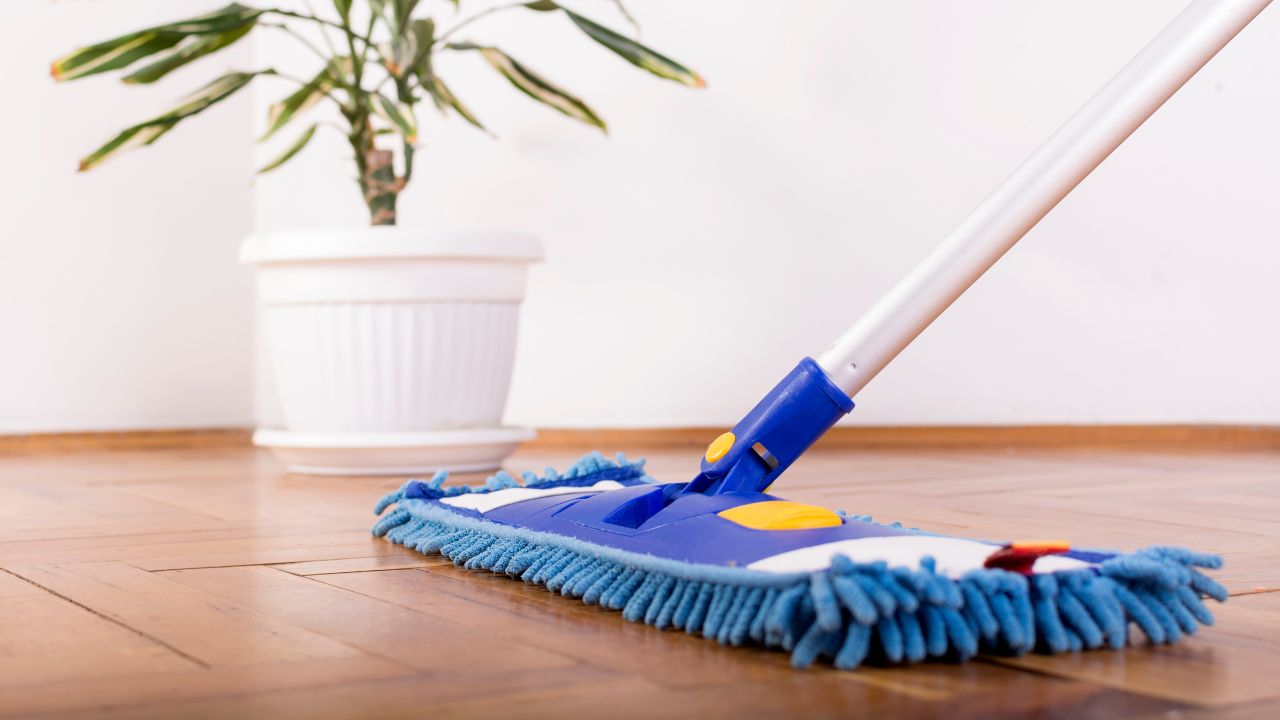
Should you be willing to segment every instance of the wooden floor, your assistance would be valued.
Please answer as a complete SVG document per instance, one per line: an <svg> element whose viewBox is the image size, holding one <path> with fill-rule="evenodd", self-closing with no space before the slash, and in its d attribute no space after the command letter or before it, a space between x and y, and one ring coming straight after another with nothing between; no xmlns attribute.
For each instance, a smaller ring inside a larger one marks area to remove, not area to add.
<svg viewBox="0 0 1280 720"><path fill-rule="evenodd" d="M370 538L371 504L398 479L290 477L269 456L245 447L0 454L0 717L206 718L501 717L778 717L782 716L1280 718L1280 452L1153 452L1050 450L818 450L789 472L778 491L788 497L948 533L992 538L1068 537L1084 545L1130 549L1153 543L1175 543L1224 554L1228 564L1218 575L1234 596L1216 611L1219 623L1179 646L1051 657L991 658L965 664L931 663L904 669L791 670L783 653L727 648L677 632L655 630L514 580L463 571ZM698 451L662 449L645 452L652 475L671 480L691 477ZM556 448L521 452L509 465L517 469L567 465L579 452Z"/></svg>

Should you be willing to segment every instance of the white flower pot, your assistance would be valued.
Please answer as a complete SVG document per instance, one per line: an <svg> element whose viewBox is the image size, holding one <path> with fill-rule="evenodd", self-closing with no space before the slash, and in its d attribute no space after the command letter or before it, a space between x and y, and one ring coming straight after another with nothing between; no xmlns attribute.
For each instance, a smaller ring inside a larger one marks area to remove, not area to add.
<svg viewBox="0 0 1280 720"><path fill-rule="evenodd" d="M520 302L524 298L527 266L541 259L541 246L534 237L508 233L427 232L379 227L343 230L303 231L250 236L241 250L241 262L257 266L259 303L287 430L258 430L254 442L273 448L294 471L333 474L403 474L445 469L462 470L494 469L532 430L501 427L514 361Z"/></svg>

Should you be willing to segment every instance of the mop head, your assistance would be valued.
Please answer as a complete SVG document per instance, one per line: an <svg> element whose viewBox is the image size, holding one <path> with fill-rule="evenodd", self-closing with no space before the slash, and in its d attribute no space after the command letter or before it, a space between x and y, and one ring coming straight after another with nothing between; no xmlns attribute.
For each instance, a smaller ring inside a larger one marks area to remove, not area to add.
<svg viewBox="0 0 1280 720"><path fill-rule="evenodd" d="M1036 651L1051 653L1127 645L1130 624L1135 624L1152 644L1173 643L1213 621L1202 597L1225 601L1226 589L1197 570L1221 567L1221 558L1172 547L1154 547L1127 554L1031 547L946 537L785 501L766 495L708 498L706 512L663 520L663 512L616 512L604 521L591 520L590 501L612 493L643 498L624 506L659 502L684 484L659 485L643 472L643 462L610 461L595 452L562 473L524 474L524 484L501 472L481 486L443 487L443 472L429 482L411 481L376 504L377 515L396 506L375 525L372 533L426 554L438 552L464 568L509 575L586 602L621 611L626 620L679 629L734 646L749 644L788 651L796 668L824 659L845 670L870 662L894 664L934 658L967 659L980 652L1007 655Z"/></svg>

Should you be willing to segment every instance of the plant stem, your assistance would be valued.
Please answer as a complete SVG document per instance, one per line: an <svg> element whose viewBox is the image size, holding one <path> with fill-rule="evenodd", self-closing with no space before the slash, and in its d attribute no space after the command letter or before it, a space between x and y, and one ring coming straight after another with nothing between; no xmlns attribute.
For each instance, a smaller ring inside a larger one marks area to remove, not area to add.
<svg viewBox="0 0 1280 720"><path fill-rule="evenodd" d="M363 87L363 53L356 51L356 33L350 26L349 17L343 17L342 23L333 25L341 30L346 40L351 61L352 71L352 79L350 96L351 107L343 112L351 128L348 139L351 146L358 173L358 182L364 200L373 214L373 183L370 175L370 160L375 153L374 134L369 119L370 110L367 95Z"/></svg>
<svg viewBox="0 0 1280 720"><path fill-rule="evenodd" d="M285 33L290 35L306 47L318 57L328 64L337 53L335 52L328 56L304 36L286 24L280 23L259 23L259 27L266 27L280 30Z"/></svg>
<svg viewBox="0 0 1280 720"><path fill-rule="evenodd" d="M326 27L322 25L320 28L320 33L323 41L333 57L337 57L339 54L329 35ZM307 8L308 12L313 16L318 16L310 0L302 0L303 6Z"/></svg>
<svg viewBox="0 0 1280 720"><path fill-rule="evenodd" d="M352 61L353 79L353 89L362 96L365 94L362 84L363 78L363 70L365 57L363 52L358 52L356 48L355 40L357 36L355 32L348 27L344 27L349 50Z"/></svg>
<svg viewBox="0 0 1280 720"><path fill-rule="evenodd" d="M642 29L638 22L621 0L612 0L618 11L632 27L638 38L642 33Z"/></svg>
<svg viewBox="0 0 1280 720"><path fill-rule="evenodd" d="M367 60L367 54L370 49L373 49L380 60L383 67L391 66L386 57L382 55L381 51L372 44L366 43L364 50L364 55L361 60ZM369 19L365 34L366 37L371 37L374 29L378 15L371 7Z"/></svg>
<svg viewBox="0 0 1280 720"><path fill-rule="evenodd" d="M367 44L372 45L376 43L367 36L361 36L357 34L350 28L341 23L335 22L310 14L272 8L264 12L310 21L321 25L339 30L349 36L353 35Z"/></svg>
<svg viewBox="0 0 1280 720"><path fill-rule="evenodd" d="M412 176L414 160L414 144L406 137L401 134L402 142L403 171L400 188L408 183ZM399 101L408 105L412 106L412 92L407 78L397 78L396 82L397 96Z"/></svg>
<svg viewBox="0 0 1280 720"><path fill-rule="evenodd" d="M366 200L371 216L371 225L396 225L396 200L403 183L395 178L393 162L393 153L389 150L375 149L368 154L366 175Z"/></svg>
<svg viewBox="0 0 1280 720"><path fill-rule="evenodd" d="M345 34L352 60L353 85L352 98L352 107L349 119L352 129L349 139L353 149L359 174L359 182L364 200L370 212L371 225L394 225L396 221L396 202L399 191L403 188L403 182L395 178L394 155L390 150L380 149L376 146L376 138L370 119L369 94L364 88L364 73L367 49L372 45L365 39L364 53L357 50L356 39L362 37L344 20L341 26Z"/></svg>
<svg viewBox="0 0 1280 720"><path fill-rule="evenodd" d="M358 172L358 182L373 225L395 225L397 198L412 174L415 148L408 138L402 138L403 177L397 177L393 151L377 147L369 97L389 81L394 81L399 100L407 104L413 104L412 77L399 77L372 37L379 17L371 10L366 28L362 34L354 28L350 16L344 16L337 22L320 17L308 1L303 0L306 13L280 9L266 11L284 17L316 23L330 53L329 57L304 36L286 24L264 23L264 25L288 33L327 63L335 62L340 56L327 32L328 28L338 29L345 38L351 64L350 78L343 72L339 87L346 91L350 104L345 104L327 92L323 93L338 104L350 127L347 137L352 149ZM366 72L372 59L389 72L371 91L365 88ZM522 6L517 3L487 10L459 23L451 32L479 18L496 12ZM284 76L288 80L306 86L305 82L295 78Z"/></svg>
<svg viewBox="0 0 1280 720"><path fill-rule="evenodd" d="M377 47L377 43L371 38L372 24L370 26L370 31L362 35L343 23L334 22L312 14L304 13L272 8L264 11L265 12L308 21L316 23L322 26L336 29L342 31L347 38L354 60L356 52L352 38L360 40L366 50L372 49L380 61L386 64L386 59Z"/></svg>
<svg viewBox="0 0 1280 720"><path fill-rule="evenodd" d="M487 16L504 11L523 7L526 3L518 2L489 8L461 21L445 32L437 38L436 43L438 45L461 29L474 22Z"/></svg>

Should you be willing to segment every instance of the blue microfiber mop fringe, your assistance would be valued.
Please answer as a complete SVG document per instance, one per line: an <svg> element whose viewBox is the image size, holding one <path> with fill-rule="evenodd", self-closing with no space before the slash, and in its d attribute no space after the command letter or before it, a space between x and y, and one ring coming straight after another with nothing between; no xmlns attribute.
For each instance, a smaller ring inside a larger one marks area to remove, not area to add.
<svg viewBox="0 0 1280 720"><path fill-rule="evenodd" d="M1221 558L1174 547L1154 547L1108 558L1093 568L1026 576L998 569L974 570L957 580L937 574L932 559L926 558L917 569L890 567L883 562L857 563L838 555L828 569L811 573L777 574L739 568L686 563L591 544L568 537L527 530L472 517L404 496L408 484L377 503L377 514L400 504L376 524L372 533L425 554L438 552L463 568L505 574L593 604L621 611L624 618L660 628L676 628L735 646L749 643L789 651L793 666L805 667L824 657L840 669L852 669L867 661L898 663L937 658L966 659L978 653L1019 654L1033 650L1051 653L1127 645L1129 623L1136 623L1152 644L1172 643L1214 621L1202 597L1225 601L1226 589L1196 570L1221 567ZM446 475L439 473L416 493L432 499L518 487L589 486L601 480L641 478L643 463L611 462L594 452L560 475L549 470L542 479L526 472L524 485L502 472L482 486L442 487Z"/></svg>

